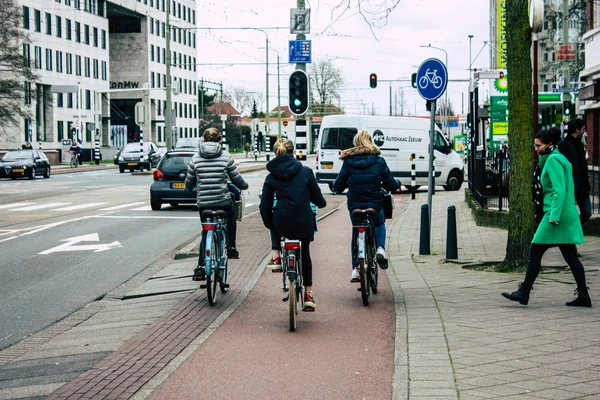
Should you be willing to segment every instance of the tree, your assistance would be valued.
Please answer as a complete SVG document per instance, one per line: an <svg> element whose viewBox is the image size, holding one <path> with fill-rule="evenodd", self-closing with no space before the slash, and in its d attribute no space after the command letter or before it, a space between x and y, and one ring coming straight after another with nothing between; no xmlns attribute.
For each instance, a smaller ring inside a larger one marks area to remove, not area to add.
<svg viewBox="0 0 600 400"><path fill-rule="evenodd" d="M439 115L454 116L455 112L453 110L452 101L444 96L439 98L436 102L436 114Z"/></svg>
<svg viewBox="0 0 600 400"><path fill-rule="evenodd" d="M528 260L528 251L534 232L534 214L532 198L532 173L533 169L532 134L532 82L531 51L532 36L528 15L529 5L529 0L506 0L507 66L510 83L508 93L509 128L510 146L509 150L510 166L508 177L509 181L510 207L508 222L508 238L505 258L502 264L503 268L510 270L526 265Z"/></svg>
<svg viewBox="0 0 600 400"><path fill-rule="evenodd" d="M207 108L213 104L215 99L216 93L212 95L207 95L207 94L206 90L201 90L199 93L199 101L201 113L201 118L202 118L208 114Z"/></svg>
<svg viewBox="0 0 600 400"><path fill-rule="evenodd" d="M311 69L309 73L311 103L311 109L315 115L320 115L324 114L327 107L333 99L339 99L339 90L343 84L343 80L341 74L341 70L335 67L330 59L325 61L321 61L311 64Z"/></svg>
<svg viewBox="0 0 600 400"><path fill-rule="evenodd" d="M224 92L224 101L229 101L236 110L242 115L249 113L252 105L252 99L249 93L243 88L235 87L228 90Z"/></svg>
<svg viewBox="0 0 600 400"><path fill-rule="evenodd" d="M395 98L395 114L396 116L400 115L401 116L408 115L407 110L407 105L406 96L404 91L401 87L397 93L396 97Z"/></svg>
<svg viewBox="0 0 600 400"><path fill-rule="evenodd" d="M353 6L354 0L342 0L332 9L329 23L324 30L325 31L349 13L360 15L367 24L371 30L371 32L374 36L374 28L380 28L386 25L390 14L394 11L396 7L400 4L401 0L357 0L356 6Z"/></svg>
<svg viewBox="0 0 600 400"><path fill-rule="evenodd" d="M0 8L0 125L5 126L9 124L14 125L18 124L20 119L31 116L31 110L29 105L34 96L32 88L36 86L33 83L39 78L32 72L30 63L31 59L30 54L26 55L25 49L31 42L29 35L21 28L22 20L21 8L12 1L5 1Z"/></svg>
<svg viewBox="0 0 600 400"><path fill-rule="evenodd" d="M253 100L252 110L251 113L251 117L253 118L257 118L258 116L258 111L257 107L256 100Z"/></svg>

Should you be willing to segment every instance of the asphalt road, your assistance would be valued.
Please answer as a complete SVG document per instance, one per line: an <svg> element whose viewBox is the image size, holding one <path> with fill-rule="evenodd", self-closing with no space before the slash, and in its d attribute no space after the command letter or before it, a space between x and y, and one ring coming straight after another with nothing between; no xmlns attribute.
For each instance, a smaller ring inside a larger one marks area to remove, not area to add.
<svg viewBox="0 0 600 400"><path fill-rule="evenodd" d="M149 188L152 181L152 175L121 174L112 170L53 175L50 179L0 181L0 283L0 349L5 348L65 317L125 282L159 258L197 235L201 225L194 205L174 207L165 204L160 211L151 211L149 203ZM246 194L246 212L256 211L258 204L258 196L266 171L243 174L250 185L250 192Z"/></svg>

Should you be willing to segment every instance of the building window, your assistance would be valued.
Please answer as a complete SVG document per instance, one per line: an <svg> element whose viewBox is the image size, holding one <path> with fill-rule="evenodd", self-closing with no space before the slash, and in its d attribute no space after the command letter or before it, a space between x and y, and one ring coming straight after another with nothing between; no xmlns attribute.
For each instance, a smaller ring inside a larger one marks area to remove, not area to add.
<svg viewBox="0 0 600 400"><path fill-rule="evenodd" d="M79 22L75 22L75 41L79 43L81 42L81 25Z"/></svg>
<svg viewBox="0 0 600 400"><path fill-rule="evenodd" d="M99 79L99 61L100 60L94 59L93 66L93 75L94 79Z"/></svg>
<svg viewBox="0 0 600 400"><path fill-rule="evenodd" d="M28 30L29 28L30 30L30 20L29 7L23 6L23 28Z"/></svg>
<svg viewBox="0 0 600 400"><path fill-rule="evenodd" d="M63 71L63 62L62 51L58 51L57 49L56 54L56 71L60 73L64 72Z"/></svg>
<svg viewBox="0 0 600 400"><path fill-rule="evenodd" d="M155 49L154 45L151 45L151 61L155 61Z"/></svg>
<svg viewBox="0 0 600 400"><path fill-rule="evenodd" d="M102 49L106 49L106 31L104 30L102 30Z"/></svg>
<svg viewBox="0 0 600 400"><path fill-rule="evenodd" d="M37 32L41 32L41 12L38 10L34 10L35 27L35 31Z"/></svg>
<svg viewBox="0 0 600 400"><path fill-rule="evenodd" d="M154 20L153 18L149 18L150 32L152 34L154 34Z"/></svg>
<svg viewBox="0 0 600 400"><path fill-rule="evenodd" d="M32 102L32 97L31 82L24 82L24 102L26 105L30 105Z"/></svg>
<svg viewBox="0 0 600 400"><path fill-rule="evenodd" d="M85 34L84 40L85 44L90 44L90 26L86 24L84 26L84 36Z"/></svg>
<svg viewBox="0 0 600 400"><path fill-rule="evenodd" d="M63 140L64 138L64 121L57 121L57 137L59 142ZM62 99L62 95L61 93L61 97Z"/></svg>
<svg viewBox="0 0 600 400"><path fill-rule="evenodd" d="M157 127L158 138L158 142L162 142L162 127L160 126Z"/></svg>
<svg viewBox="0 0 600 400"><path fill-rule="evenodd" d="M81 9L81 0L74 0L74 7L77 9Z"/></svg>
<svg viewBox="0 0 600 400"><path fill-rule="evenodd" d="M155 25L155 32L157 36L160 36L160 21L158 20L156 20L154 21Z"/></svg>
<svg viewBox="0 0 600 400"><path fill-rule="evenodd" d="M34 47L35 57L35 68L37 69L41 69L42 67L42 51L41 47L37 46Z"/></svg>
<svg viewBox="0 0 600 400"><path fill-rule="evenodd" d="M66 39L68 40L72 40L72 24L70 19L66 19L65 29L66 31Z"/></svg>
<svg viewBox="0 0 600 400"><path fill-rule="evenodd" d="M166 7L165 6L165 0L162 0L162 4L161 9L164 13Z"/></svg>
<svg viewBox="0 0 600 400"><path fill-rule="evenodd" d="M85 67L85 76L87 77L91 77L91 60L89 57L85 57L84 59Z"/></svg>
<svg viewBox="0 0 600 400"><path fill-rule="evenodd" d="M161 114L161 100L157 100L157 115L160 116ZM159 76L160 78L160 74L156 74ZM160 85L159 86L160 88ZM159 128L160 130L160 127Z"/></svg>
<svg viewBox="0 0 600 400"><path fill-rule="evenodd" d="M155 74L157 75L157 87L160 88L161 86L161 74L159 73Z"/></svg>
<svg viewBox="0 0 600 400"><path fill-rule="evenodd" d="M548 53L546 52L544 52L543 59L546 63L548 60Z"/></svg>
<svg viewBox="0 0 600 400"><path fill-rule="evenodd" d="M166 74L163 74L163 88L166 88Z"/></svg>
<svg viewBox="0 0 600 400"><path fill-rule="evenodd" d="M57 93L57 107L62 108L63 106L63 93Z"/></svg>
<svg viewBox="0 0 600 400"><path fill-rule="evenodd" d="M81 76L81 57L80 55L76 55L75 62L75 71L77 76Z"/></svg>
<svg viewBox="0 0 600 400"><path fill-rule="evenodd" d="M23 62L24 67L30 68L31 67L30 52L30 45L28 44L23 44Z"/></svg>
<svg viewBox="0 0 600 400"><path fill-rule="evenodd" d="M151 88L155 88L155 76L154 72L151 72Z"/></svg>
<svg viewBox="0 0 600 400"><path fill-rule="evenodd" d="M164 39L166 36L166 32L165 23L163 22L161 22L161 26L162 36Z"/></svg>
<svg viewBox="0 0 600 400"><path fill-rule="evenodd" d="M546 82L543 86L543 90L544 92L548 92L548 85Z"/></svg>
<svg viewBox="0 0 600 400"><path fill-rule="evenodd" d="M99 38L98 33L98 28L94 27L93 30L93 43L94 47L98 47L98 42Z"/></svg>
<svg viewBox="0 0 600 400"><path fill-rule="evenodd" d="M51 71L52 71L52 50L50 49L46 49L46 70Z"/></svg>
<svg viewBox="0 0 600 400"><path fill-rule="evenodd" d="M66 73L68 74L72 74L72 54L70 53L66 53Z"/></svg>
<svg viewBox="0 0 600 400"><path fill-rule="evenodd" d="M107 80L107 65L106 61L102 61L102 80Z"/></svg>
<svg viewBox="0 0 600 400"><path fill-rule="evenodd" d="M91 110L91 92L90 90L86 90L85 92L85 96L86 108L87 110Z"/></svg>
<svg viewBox="0 0 600 400"><path fill-rule="evenodd" d="M62 19L60 16L56 16L56 36L60 38L62 37Z"/></svg>
<svg viewBox="0 0 600 400"><path fill-rule="evenodd" d="M163 64L166 64L166 50L164 47L162 50L162 60Z"/></svg>
<svg viewBox="0 0 600 400"><path fill-rule="evenodd" d="M65 5L70 6L71 4L71 0L64 0Z"/></svg>
<svg viewBox="0 0 600 400"><path fill-rule="evenodd" d="M52 23L51 14L49 13L45 13L46 32L46 34L51 35L52 33Z"/></svg>
<svg viewBox="0 0 600 400"><path fill-rule="evenodd" d="M68 93L67 96L67 108L73 108L73 93Z"/></svg>

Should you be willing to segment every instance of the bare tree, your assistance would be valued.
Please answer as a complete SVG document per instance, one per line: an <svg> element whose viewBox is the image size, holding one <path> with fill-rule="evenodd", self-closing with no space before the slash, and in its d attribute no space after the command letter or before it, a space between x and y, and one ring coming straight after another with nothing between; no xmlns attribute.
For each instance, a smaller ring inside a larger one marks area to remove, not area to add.
<svg viewBox="0 0 600 400"><path fill-rule="evenodd" d="M2 2L0 9L0 126L17 125L20 119L31 115L30 105L34 94L35 81L39 78L32 72L30 64L31 58L29 45L31 41L29 35L21 28L22 20L21 8L12 0Z"/></svg>
<svg viewBox="0 0 600 400"><path fill-rule="evenodd" d="M399 88L396 93L395 102L395 115L406 116L404 115L409 115L407 111L407 105L406 96L404 90L401 88Z"/></svg>
<svg viewBox="0 0 600 400"><path fill-rule="evenodd" d="M230 102L233 107L243 115L250 113L253 103L252 96L244 88L238 87L233 87L233 88L226 90L224 94L224 101Z"/></svg>
<svg viewBox="0 0 600 400"><path fill-rule="evenodd" d="M331 10L330 20L324 31L330 29L333 25L344 17L351 15L360 15L368 25L374 37L375 37L374 29L383 27L387 24L389 16L401 2L401 0L342 0Z"/></svg>
<svg viewBox="0 0 600 400"><path fill-rule="evenodd" d="M455 115L452 104L451 100L447 98L444 96L445 97L440 97L436 102L436 114L440 115L453 116Z"/></svg>
<svg viewBox="0 0 600 400"><path fill-rule="evenodd" d="M311 69L309 72L309 77L310 81L312 110L314 114L323 114L328 104L331 104L332 100L340 98L339 90L343 84L343 80L341 74L341 70L335 67L330 59L325 61L319 61L311 65Z"/></svg>

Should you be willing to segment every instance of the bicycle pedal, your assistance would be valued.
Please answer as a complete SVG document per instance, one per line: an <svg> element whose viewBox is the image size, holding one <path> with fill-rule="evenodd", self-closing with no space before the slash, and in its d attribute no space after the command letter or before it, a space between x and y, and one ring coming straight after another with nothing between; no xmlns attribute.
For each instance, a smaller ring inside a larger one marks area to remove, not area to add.
<svg viewBox="0 0 600 400"><path fill-rule="evenodd" d="M305 312L311 312L311 313L315 311L315 309L313 308L303 308L302 311Z"/></svg>
<svg viewBox="0 0 600 400"><path fill-rule="evenodd" d="M207 285L206 284L202 284L201 283L200 288L205 289L207 288Z"/></svg>
<svg viewBox="0 0 600 400"><path fill-rule="evenodd" d="M274 273L281 273L282 271L282 269L271 269L271 272Z"/></svg>
<svg viewBox="0 0 600 400"><path fill-rule="evenodd" d="M289 300L289 296L287 296L281 300L283 301L284 302L290 301Z"/></svg>
<svg viewBox="0 0 600 400"><path fill-rule="evenodd" d="M361 288L357 288L357 291L362 292L362 289Z"/></svg>
<svg viewBox="0 0 600 400"><path fill-rule="evenodd" d="M228 284L223 284L223 288L228 288L231 286Z"/></svg>

